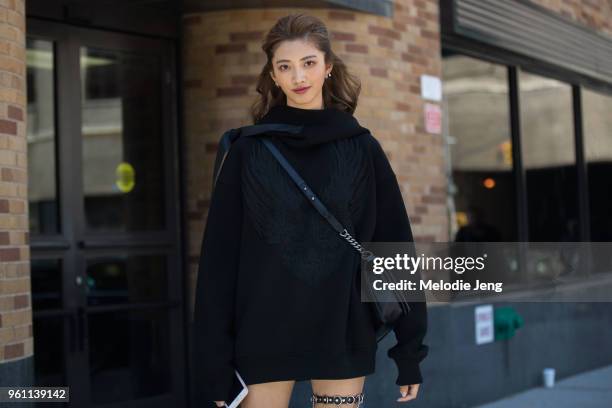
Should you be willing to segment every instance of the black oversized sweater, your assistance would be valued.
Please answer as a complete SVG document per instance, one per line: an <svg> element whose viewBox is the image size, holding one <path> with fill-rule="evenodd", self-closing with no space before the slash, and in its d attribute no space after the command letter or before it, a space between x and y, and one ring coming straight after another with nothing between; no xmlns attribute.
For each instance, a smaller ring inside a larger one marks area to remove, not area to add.
<svg viewBox="0 0 612 408"><path fill-rule="evenodd" d="M194 328L196 386L200 401L224 400L237 368L247 384L286 380L331 379L350 378L374 373L377 346L368 303L361 302L359 289L360 256L315 210L256 135L238 139L228 152L213 192L202 242L196 289ZM267 135L332 213L359 242L407 242L413 239L409 220L395 175L378 141L351 114L332 108L313 110L283 105L272 107L258 123L285 123L304 126L302 133ZM397 385L422 383L419 364L427 354L427 346L422 343L427 327L426 303L411 303L412 311L400 319L394 330L398 343L387 352L398 367Z"/></svg>

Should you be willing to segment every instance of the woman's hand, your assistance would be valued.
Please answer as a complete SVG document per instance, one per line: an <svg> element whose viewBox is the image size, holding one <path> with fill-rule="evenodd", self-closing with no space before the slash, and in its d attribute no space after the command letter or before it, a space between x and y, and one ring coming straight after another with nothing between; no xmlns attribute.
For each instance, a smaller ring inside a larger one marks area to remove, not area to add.
<svg viewBox="0 0 612 408"><path fill-rule="evenodd" d="M404 385L399 387L401 395L403 396L396 400L399 402L403 402L411 400L416 398L419 388L420 384L413 384L411 385Z"/></svg>
<svg viewBox="0 0 612 408"><path fill-rule="evenodd" d="M225 403L225 401L214 401L214 402L217 406L218 407L223 407Z"/></svg>

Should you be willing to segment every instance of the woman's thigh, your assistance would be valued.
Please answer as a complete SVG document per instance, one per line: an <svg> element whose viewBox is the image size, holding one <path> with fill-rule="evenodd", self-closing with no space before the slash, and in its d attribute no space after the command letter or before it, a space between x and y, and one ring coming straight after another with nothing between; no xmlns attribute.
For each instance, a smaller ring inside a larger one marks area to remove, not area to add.
<svg viewBox="0 0 612 408"><path fill-rule="evenodd" d="M348 379L336 379L332 380L322 379L311 379L312 392L318 395L336 396L334 395L345 396L349 396L361 393L363 390L366 376L357 377ZM351 405L342 405L348 408Z"/></svg>
<svg viewBox="0 0 612 408"><path fill-rule="evenodd" d="M289 381L279 381L255 384L248 385L248 394L240 405L240 408L288 408L295 381L291 380Z"/></svg>

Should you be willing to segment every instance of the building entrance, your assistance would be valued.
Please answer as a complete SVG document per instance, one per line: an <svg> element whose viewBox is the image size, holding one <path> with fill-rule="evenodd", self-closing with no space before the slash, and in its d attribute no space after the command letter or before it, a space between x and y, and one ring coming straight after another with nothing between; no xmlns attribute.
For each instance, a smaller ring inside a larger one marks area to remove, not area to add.
<svg viewBox="0 0 612 408"><path fill-rule="evenodd" d="M31 272L35 378L37 386L70 386L70 407L150 407L185 406L184 349L181 269L180 250L175 89L174 44L169 41L81 28L34 19L27 19L27 127L29 190L29 217L31 240Z"/></svg>

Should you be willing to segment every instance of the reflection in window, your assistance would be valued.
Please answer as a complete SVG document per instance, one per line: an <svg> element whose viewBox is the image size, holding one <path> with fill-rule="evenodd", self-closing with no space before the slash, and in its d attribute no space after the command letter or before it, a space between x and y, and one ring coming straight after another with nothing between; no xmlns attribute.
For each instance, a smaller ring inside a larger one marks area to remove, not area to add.
<svg viewBox="0 0 612 408"><path fill-rule="evenodd" d="M59 309L63 307L62 288L62 264L60 260L50 259L31 259L31 279L32 305L34 312L52 309Z"/></svg>
<svg viewBox="0 0 612 408"><path fill-rule="evenodd" d="M55 121L54 117L55 109L54 99L55 95L54 72L54 44L49 41L27 38L27 127L29 227L32 234L53 234L59 232L59 221L56 179L56 159L55 152L56 146Z"/></svg>
<svg viewBox="0 0 612 408"><path fill-rule="evenodd" d="M511 137L509 119L507 75L506 67L455 54L445 51L443 62L443 86L444 110L448 117L445 121L448 125L447 129L450 147L450 160L452 167L452 180L456 188L453 200L455 208L450 211L453 219L454 230L450 232L456 241L515 241L517 237Z"/></svg>
<svg viewBox="0 0 612 408"><path fill-rule="evenodd" d="M582 102L585 157L587 168L589 199L590 227L590 241L607 242L612 241L612 107L612 96L598 93L582 88ZM593 261L591 269L595 272L612 272L612 255L604 245L594 245L592 257Z"/></svg>
<svg viewBox="0 0 612 408"><path fill-rule="evenodd" d="M48 317L34 318L33 323L34 361L34 374L35 386L45 387L54 386L62 387L66 386L66 373L64 345L68 342L64 335L67 322L65 316L46 316ZM38 407L49 406L42 402L36 405Z"/></svg>
<svg viewBox="0 0 612 408"><path fill-rule="evenodd" d="M612 96L593 92L587 89L582 89L585 160L587 164L590 212L590 229L592 241L612 241L612 138Z"/></svg>
<svg viewBox="0 0 612 408"><path fill-rule="evenodd" d="M162 102L162 72L160 59L156 56L82 47L80 57L82 89L82 141L83 185L86 226L88 230L124 232L130 231L159 230L165 226L163 141Z"/></svg>
<svg viewBox="0 0 612 408"><path fill-rule="evenodd" d="M122 310L88 315L88 329L91 399L93 403L100 404L144 398L167 393L171 385L170 341L172 334L169 329L169 312L165 309L143 309L141 310Z"/></svg>
<svg viewBox="0 0 612 408"><path fill-rule="evenodd" d="M529 241L579 241L577 202L577 187L573 123L572 98L571 88L568 84L555 80L520 71L519 77L522 137L521 142L523 161L526 175L527 191Z"/></svg>
<svg viewBox="0 0 612 408"><path fill-rule="evenodd" d="M64 326L68 320L63 316L48 316L40 317L40 312L61 310L63 306L62 273L63 263L57 259L31 259L31 301L34 314L33 319L34 362L35 386L62 386L66 383L64 359L64 345L66 340L64 336Z"/></svg>
<svg viewBox="0 0 612 408"><path fill-rule="evenodd" d="M118 256L88 259L87 264L87 298L89 306L113 304L134 303L162 301L167 300L167 281L166 258L162 256Z"/></svg>

